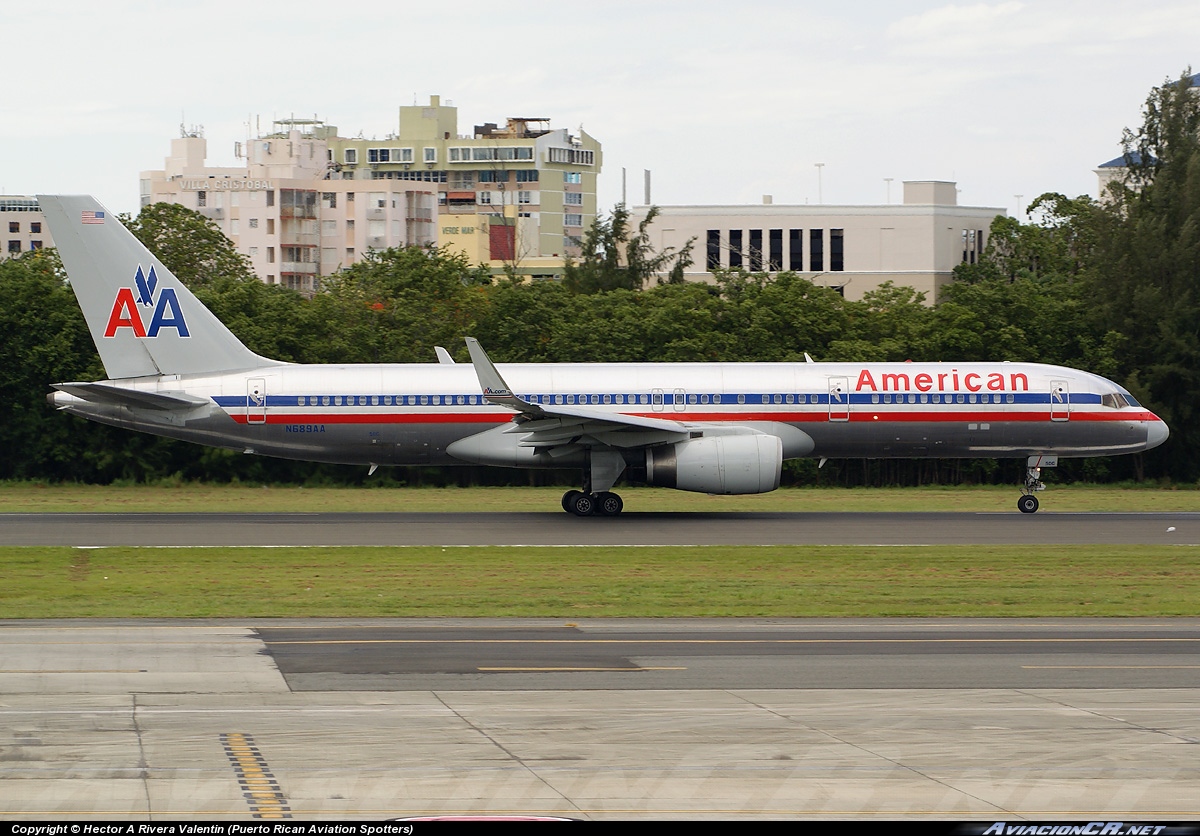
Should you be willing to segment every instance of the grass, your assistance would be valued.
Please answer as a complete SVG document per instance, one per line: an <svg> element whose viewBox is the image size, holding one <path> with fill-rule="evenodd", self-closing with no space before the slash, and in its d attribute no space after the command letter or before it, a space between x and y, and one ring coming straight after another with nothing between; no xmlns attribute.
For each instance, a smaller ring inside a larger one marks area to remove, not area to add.
<svg viewBox="0 0 1200 836"><path fill-rule="evenodd" d="M558 511L562 488L494 487L440 488L270 487L265 486L186 484L163 486L46 485L35 483L0 483L0 513L153 511L160 512L373 512ZM619 488L628 513L645 512L796 511L831 512L848 511L1014 511L1019 489L1015 486L900 488L786 488L768 494L724 497L650 488ZM1135 489L1072 485L1052 488L1039 495L1044 511L1200 511L1200 490Z"/></svg>
<svg viewBox="0 0 1200 836"><path fill-rule="evenodd" d="M1200 593L1200 549L1167 546L1066 546L1032 551L1026 546L828 547L708 547L568 548L442 547L246 548L138 548L0 547L0 617L414 617L873 617L1194 616Z"/></svg>

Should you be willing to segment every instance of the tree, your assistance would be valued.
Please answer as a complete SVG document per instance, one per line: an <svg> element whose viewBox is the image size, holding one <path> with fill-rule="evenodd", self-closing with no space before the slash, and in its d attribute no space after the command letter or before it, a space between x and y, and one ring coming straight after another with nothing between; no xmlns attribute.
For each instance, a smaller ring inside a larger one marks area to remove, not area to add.
<svg viewBox="0 0 1200 836"><path fill-rule="evenodd" d="M193 289L213 282L221 278L230 278L257 281L247 258L236 251L232 243L212 221L200 214L177 204L157 203L143 208L135 218L122 214L118 219L181 281Z"/></svg>
<svg viewBox="0 0 1200 836"><path fill-rule="evenodd" d="M684 279L684 272L693 262L691 251L694 237L678 250L668 248L661 252L655 252L648 229L661 210L652 206L635 231L631 228L629 211L624 204L618 204L608 218L598 215L586 233L579 262L568 260L564 272L564 283L572 292L590 294L622 289L640 291L652 280L664 274L666 283L681 283Z"/></svg>
<svg viewBox="0 0 1200 836"><path fill-rule="evenodd" d="M1200 288L1200 96L1191 83L1190 71L1152 91L1147 100L1140 129L1125 131L1123 144L1129 169L1125 181L1117 183L1097 224L1096 249L1088 296L1096 333L1116 332L1125 338L1117 379L1160 414L1172 429L1171 443L1147 455L1148 462L1177 478L1194 479L1200 470Z"/></svg>

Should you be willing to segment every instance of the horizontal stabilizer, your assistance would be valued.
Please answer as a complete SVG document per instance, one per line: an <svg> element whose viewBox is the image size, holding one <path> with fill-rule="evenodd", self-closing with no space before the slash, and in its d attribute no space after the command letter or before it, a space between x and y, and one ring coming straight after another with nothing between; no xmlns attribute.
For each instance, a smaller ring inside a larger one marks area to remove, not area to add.
<svg viewBox="0 0 1200 836"><path fill-rule="evenodd" d="M188 410L210 403L210 399L180 392L174 393L149 392L93 382L55 383L53 388L90 402L172 411L181 410Z"/></svg>

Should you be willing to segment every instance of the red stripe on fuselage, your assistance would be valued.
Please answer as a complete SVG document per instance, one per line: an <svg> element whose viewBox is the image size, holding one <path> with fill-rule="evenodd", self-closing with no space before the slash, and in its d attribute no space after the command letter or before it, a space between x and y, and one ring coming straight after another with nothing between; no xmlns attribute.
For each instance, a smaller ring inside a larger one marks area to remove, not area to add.
<svg viewBox="0 0 1200 836"><path fill-rule="evenodd" d="M335 413L311 414L270 412L264 417L267 424L500 424L511 421L513 413L450 413L438 412L416 413ZM917 423L984 422L993 423L1050 421L1050 414L1048 410L978 411L959 411L889 412L859 408L849 411L849 422ZM622 415L688 422L724 422L841 423L845 421L830 421L828 410L808 412L680 412L612 413L613 421L619 421ZM1071 421L1155 421L1160 420L1149 411L1131 412L1107 412L1075 411L1064 417L1064 423ZM248 418L245 412L230 412L230 417L238 423L247 424Z"/></svg>

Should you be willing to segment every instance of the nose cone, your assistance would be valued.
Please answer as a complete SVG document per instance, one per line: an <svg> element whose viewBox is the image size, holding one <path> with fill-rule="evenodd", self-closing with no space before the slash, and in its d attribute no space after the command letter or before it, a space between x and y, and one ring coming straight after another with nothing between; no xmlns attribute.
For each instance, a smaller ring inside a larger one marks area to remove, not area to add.
<svg viewBox="0 0 1200 836"><path fill-rule="evenodd" d="M1147 434L1146 449L1151 449L1161 445L1166 441L1169 435L1169 430L1164 421L1156 420L1147 424Z"/></svg>

